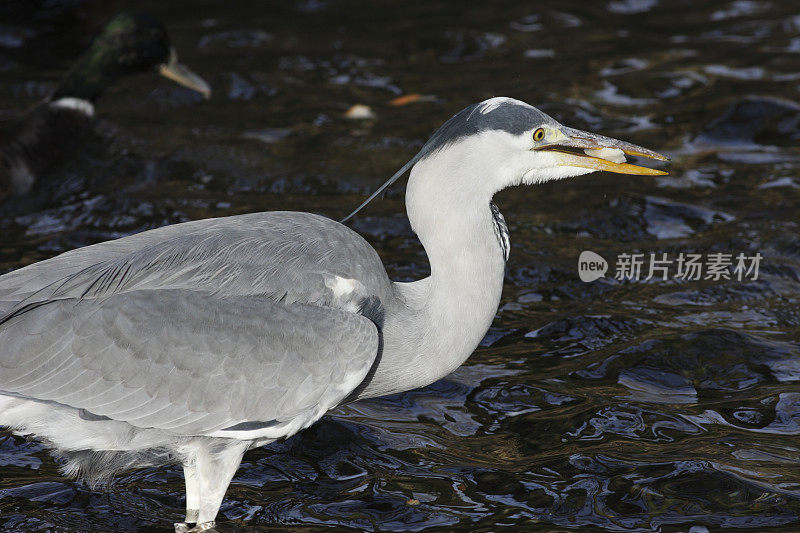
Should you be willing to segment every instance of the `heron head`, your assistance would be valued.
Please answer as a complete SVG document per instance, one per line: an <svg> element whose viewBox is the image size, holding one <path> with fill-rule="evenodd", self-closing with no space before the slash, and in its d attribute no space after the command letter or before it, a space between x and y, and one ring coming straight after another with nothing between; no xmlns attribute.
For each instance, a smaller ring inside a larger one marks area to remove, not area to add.
<svg viewBox="0 0 800 533"><path fill-rule="evenodd" d="M518 100L502 97L495 97L469 106L452 117L435 132L416 156L386 182L345 220L352 216L412 167L412 180L415 174L426 180L444 180L436 185L478 197L489 196L504 188L515 185L536 183L582 175L603 170L622 174L663 175L667 172L626 163L626 155L666 161L667 157L643 147L608 137L567 127L536 108Z"/></svg>
<svg viewBox="0 0 800 533"><path fill-rule="evenodd" d="M434 134L422 150L421 164L434 164L454 166L471 166L475 177L484 183L484 187L492 194L505 187L522 184L531 184L581 175L603 170L620 174L663 175L667 172L626 163L626 155L666 160L665 156L639 146L615 139L567 127L536 108L518 100L498 96L469 106L450 119Z"/></svg>

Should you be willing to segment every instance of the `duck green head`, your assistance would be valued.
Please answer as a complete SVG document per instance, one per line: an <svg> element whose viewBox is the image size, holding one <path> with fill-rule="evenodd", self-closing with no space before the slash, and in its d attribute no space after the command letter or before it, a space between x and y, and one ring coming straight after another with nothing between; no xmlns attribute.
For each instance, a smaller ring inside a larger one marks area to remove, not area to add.
<svg viewBox="0 0 800 533"><path fill-rule="evenodd" d="M83 99L94 102L102 92L119 78L131 74L150 71L154 71L176 82L200 93L207 99L210 95L210 88L205 81L186 67L178 62L176 52L170 45L167 33L163 26L153 18L142 14L123 13L111 20L86 53L82 55L53 94L51 99L70 97Z"/></svg>

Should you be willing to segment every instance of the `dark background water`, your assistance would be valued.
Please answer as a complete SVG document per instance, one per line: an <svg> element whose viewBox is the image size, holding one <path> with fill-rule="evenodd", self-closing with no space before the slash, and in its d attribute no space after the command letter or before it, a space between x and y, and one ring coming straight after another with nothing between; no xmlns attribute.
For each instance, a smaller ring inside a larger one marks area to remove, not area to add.
<svg viewBox="0 0 800 533"><path fill-rule="evenodd" d="M510 2L354 2L331 0L136 3L165 23L182 60L211 82L215 95L208 101L153 75L139 75L115 86L98 102L96 133L83 150L24 197L0 207L0 273L76 247L179 221L263 210L295 208L340 218L412 156L434 129L463 106L491 96L507 95L532 103L568 125L624 138L670 155L670 176L657 178L601 174L501 193L495 198L510 226L512 247L501 309L481 348L456 373L427 388L343 408L289 441L250 452L228 492L220 517L222 530L275 527L299 531L324 529L401 531L594 530L643 531L800 530L800 245L798 241L800 170L800 12L795 2L630 0ZM93 491L62 477L44 447L3 432L0 436L0 528L14 530L168 531L183 514L183 479L178 468L126 472L108 491ZM5 2L0 10L0 109L12 112L34 104L48 93L106 20L133 2ZM614 280L613 262L619 253L668 253L673 259L680 253L763 254L758 280ZM402 185L352 223L375 246L397 280L427 276L425 255L404 218ZM612 261L609 276L589 284L577 279L577 257L590 249ZM350 121L343 115L352 104L370 105L376 118ZM405 106L388 105L392 98L411 93L436 96Z"/></svg>

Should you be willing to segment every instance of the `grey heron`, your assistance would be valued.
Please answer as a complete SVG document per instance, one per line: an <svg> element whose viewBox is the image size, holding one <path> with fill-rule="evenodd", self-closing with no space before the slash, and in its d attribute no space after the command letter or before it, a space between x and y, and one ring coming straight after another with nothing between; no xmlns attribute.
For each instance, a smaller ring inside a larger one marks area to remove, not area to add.
<svg viewBox="0 0 800 533"><path fill-rule="evenodd" d="M491 324L499 304L509 246L507 226L491 199L498 190L514 185L539 183L604 170L620 173L657 175L665 172L625 163L625 154L665 160L664 156L639 146L566 127L530 105L510 98L494 98L469 106L448 120L410 161L372 195L359 209L410 169L406 195L407 215L429 258L431 276L411 283L392 282L373 247L343 224L315 214L296 212L267 212L187 222L73 250L0 277L0 424L44 440L63 458L65 471L95 482L125 468L173 462L182 463L186 482L186 516L175 531L201 531L211 529L230 481L248 449L295 434L344 402L408 390L432 383L460 366L478 345Z"/></svg>

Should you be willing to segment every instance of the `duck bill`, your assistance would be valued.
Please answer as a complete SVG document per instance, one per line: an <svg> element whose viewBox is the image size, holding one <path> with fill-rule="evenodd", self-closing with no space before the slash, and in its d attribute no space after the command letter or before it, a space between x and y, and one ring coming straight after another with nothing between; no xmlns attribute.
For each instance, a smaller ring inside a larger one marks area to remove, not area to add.
<svg viewBox="0 0 800 533"><path fill-rule="evenodd" d="M559 165L577 167L623 174L646 175L667 175L665 171L630 164L625 162L625 155L647 158L662 161L669 161L667 157L646 148L623 141L563 126L560 130L561 135L548 144L536 149L555 151Z"/></svg>
<svg viewBox="0 0 800 533"><path fill-rule="evenodd" d="M177 83L201 94L205 99L209 99L211 94L211 89L206 81L183 64L179 63L177 58L177 54L174 48L171 48L169 57L166 63L159 65L158 70L159 74Z"/></svg>

